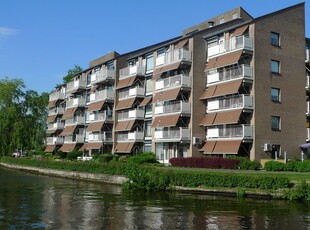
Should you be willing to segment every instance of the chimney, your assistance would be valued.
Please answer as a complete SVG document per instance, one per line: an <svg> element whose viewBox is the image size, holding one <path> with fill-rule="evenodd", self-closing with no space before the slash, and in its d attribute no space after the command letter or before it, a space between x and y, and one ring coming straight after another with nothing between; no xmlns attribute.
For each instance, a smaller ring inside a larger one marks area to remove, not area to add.
<svg viewBox="0 0 310 230"><path fill-rule="evenodd" d="M209 21L208 24L209 29L210 28L214 26L214 21Z"/></svg>

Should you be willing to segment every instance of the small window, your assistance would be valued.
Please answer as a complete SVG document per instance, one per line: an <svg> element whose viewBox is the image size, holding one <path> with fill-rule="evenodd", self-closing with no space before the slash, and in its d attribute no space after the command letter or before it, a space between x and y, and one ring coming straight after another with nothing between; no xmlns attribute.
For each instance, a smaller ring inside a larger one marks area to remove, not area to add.
<svg viewBox="0 0 310 230"><path fill-rule="evenodd" d="M280 117L278 116L272 116L271 119L271 129L275 131L279 131L281 129L280 124Z"/></svg>
<svg viewBox="0 0 310 230"><path fill-rule="evenodd" d="M237 19L238 15L238 13L234 13L233 15L232 13L232 19Z"/></svg>
<svg viewBox="0 0 310 230"><path fill-rule="evenodd" d="M280 46L280 35L277 33L271 32L271 44L274 46Z"/></svg>
<svg viewBox="0 0 310 230"><path fill-rule="evenodd" d="M224 17L223 19L222 17L219 21L219 24L223 24L225 21Z"/></svg>
<svg viewBox="0 0 310 230"><path fill-rule="evenodd" d="M274 102L280 102L280 89L276 88L271 88L271 100Z"/></svg>
<svg viewBox="0 0 310 230"><path fill-rule="evenodd" d="M151 55L147 55L146 58L146 70L148 71L152 71L154 67L154 63L153 54L149 54Z"/></svg>
<svg viewBox="0 0 310 230"><path fill-rule="evenodd" d="M149 121L146 121L145 124L145 137L152 137L152 133L151 124L153 122Z"/></svg>
<svg viewBox="0 0 310 230"><path fill-rule="evenodd" d="M279 74L280 72L280 62L276 60L271 60L271 71L272 73L276 73Z"/></svg>

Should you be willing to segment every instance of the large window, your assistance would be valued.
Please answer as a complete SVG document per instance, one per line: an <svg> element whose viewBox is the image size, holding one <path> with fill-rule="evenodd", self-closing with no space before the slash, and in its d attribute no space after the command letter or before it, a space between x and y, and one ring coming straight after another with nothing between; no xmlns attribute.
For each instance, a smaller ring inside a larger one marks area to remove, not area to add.
<svg viewBox="0 0 310 230"><path fill-rule="evenodd" d="M146 83L146 94L151 93L153 93L153 87L154 89L153 84L153 83L152 79L149 79L145 81Z"/></svg>
<svg viewBox="0 0 310 230"><path fill-rule="evenodd" d="M280 35L277 33L271 32L271 44L275 46L280 46Z"/></svg>
<svg viewBox="0 0 310 230"><path fill-rule="evenodd" d="M276 60L271 60L271 71L272 73L276 73L279 74L280 72L280 62Z"/></svg>
<svg viewBox="0 0 310 230"><path fill-rule="evenodd" d="M281 130L281 123L280 125L281 120L279 116L271 116L271 129L275 131L277 131Z"/></svg>
<svg viewBox="0 0 310 230"><path fill-rule="evenodd" d="M148 137L152 137L152 136L151 121L146 121L145 124L145 136Z"/></svg>
<svg viewBox="0 0 310 230"><path fill-rule="evenodd" d="M276 88L271 88L271 100L274 102L280 102L280 89Z"/></svg>

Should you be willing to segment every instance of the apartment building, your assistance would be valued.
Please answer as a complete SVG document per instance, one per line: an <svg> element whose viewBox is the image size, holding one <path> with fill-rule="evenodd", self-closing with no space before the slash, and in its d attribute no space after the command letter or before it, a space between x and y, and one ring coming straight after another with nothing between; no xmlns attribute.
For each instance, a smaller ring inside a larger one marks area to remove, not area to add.
<svg viewBox="0 0 310 230"><path fill-rule="evenodd" d="M266 159L301 157L301 145L307 141L307 130L305 126L306 99L305 82L305 29L304 2L254 19L241 7L237 8L183 31L181 36L124 54L113 52L91 62L89 68L80 73L69 83L56 87L55 91L50 95L48 123L47 153L59 150L67 152L77 148L90 154L108 152L115 154L136 154L140 151L153 151L160 162L167 163L171 157L187 157L240 155L259 160Z"/></svg>

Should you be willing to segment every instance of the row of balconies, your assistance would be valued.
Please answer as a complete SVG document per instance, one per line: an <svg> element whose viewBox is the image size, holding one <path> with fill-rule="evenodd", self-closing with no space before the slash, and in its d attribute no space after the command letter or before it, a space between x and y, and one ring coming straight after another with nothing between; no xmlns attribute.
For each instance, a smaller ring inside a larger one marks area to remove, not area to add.
<svg viewBox="0 0 310 230"><path fill-rule="evenodd" d="M177 127L170 127L166 128L161 128L155 129L154 137L155 141L162 142L175 142L186 141L190 141L190 130L189 128Z"/></svg>
<svg viewBox="0 0 310 230"><path fill-rule="evenodd" d="M118 113L118 121L128 120L133 119L140 119L138 118L144 119L144 114L145 116L144 109L145 108L139 108L135 109L127 110L119 112Z"/></svg>
<svg viewBox="0 0 310 230"><path fill-rule="evenodd" d="M67 87L66 89L67 91L65 92L69 93L72 93L76 91L77 90L82 89L86 89L87 83L87 81L85 77L81 77L83 78L73 80L73 81L67 83Z"/></svg>
<svg viewBox="0 0 310 230"><path fill-rule="evenodd" d="M110 70L106 68L102 69L101 70L96 72L91 75L91 84L95 84L103 82L107 80L114 80L115 78L115 70Z"/></svg>
<svg viewBox="0 0 310 230"><path fill-rule="evenodd" d="M155 86L155 91L168 90L172 88L181 87L191 87L191 81L189 76L188 75L180 74L178 75L173 76L160 80L156 81Z"/></svg>
<svg viewBox="0 0 310 230"><path fill-rule="evenodd" d="M250 66L246 65L238 65L240 66L236 66L229 68L224 68L216 70L209 71L207 74L207 86L221 82L223 82L233 80L238 78L242 78L253 79L253 76L252 69Z"/></svg>
<svg viewBox="0 0 310 230"><path fill-rule="evenodd" d="M208 48L208 59L212 57L213 57L224 54L228 52L232 52L240 49L244 49L246 50L253 51L253 39L249 37L243 36L239 36L237 37L233 37L230 39L226 41L223 40L221 41L216 45Z"/></svg>
<svg viewBox="0 0 310 230"><path fill-rule="evenodd" d="M65 93L60 91L57 91L57 90L53 92L49 95L49 101L53 101L66 99L65 98Z"/></svg>
<svg viewBox="0 0 310 230"><path fill-rule="evenodd" d="M248 109L253 109L253 100L252 96L246 95L236 95L238 96L233 96L217 99L211 99L207 101L207 113L212 112L222 111L227 110L239 108Z"/></svg>
<svg viewBox="0 0 310 230"><path fill-rule="evenodd" d="M90 102L94 102L104 100L114 100L115 96L113 91L109 90L101 90L90 94Z"/></svg>
<svg viewBox="0 0 310 230"><path fill-rule="evenodd" d="M191 51L184 49L176 49L178 50L168 51L163 55L160 56L156 58L156 61L155 66L157 67L163 65L167 65L175 62L182 61L186 61L191 62L192 60Z"/></svg>
<svg viewBox="0 0 310 230"><path fill-rule="evenodd" d="M120 73L119 79L121 79L132 76L137 75L144 76L145 74L145 65L137 65L133 66L129 66L125 68L121 69L120 69L119 73Z"/></svg>
<svg viewBox="0 0 310 230"><path fill-rule="evenodd" d="M207 129L206 138L207 140L220 139L252 139L253 137L253 133L252 128L250 125L246 124L242 124L238 125L224 126L212 127L208 127Z"/></svg>
<svg viewBox="0 0 310 230"><path fill-rule="evenodd" d="M106 131L100 133L98 132L94 133L90 133L87 135L86 136L85 140L89 142L112 142L113 140L112 136L112 132Z"/></svg>
<svg viewBox="0 0 310 230"><path fill-rule="evenodd" d="M60 115L64 113L65 110L64 107L51 107L53 108L49 108L48 111L48 116L56 115Z"/></svg>
<svg viewBox="0 0 310 230"><path fill-rule="evenodd" d="M110 116L109 116L104 112L100 112L102 113L91 113L86 121L86 122L90 122L90 123L94 122L103 121L112 121L113 119L112 115Z"/></svg>
<svg viewBox="0 0 310 230"><path fill-rule="evenodd" d="M145 89L144 87L136 86L137 87L133 87L125 90L119 91L119 100L121 100L135 97L142 96L144 97L145 95Z"/></svg>
<svg viewBox="0 0 310 230"><path fill-rule="evenodd" d="M190 114L191 113L190 108L190 103L185 101L174 101L172 102L168 102L165 104L160 103L155 105L155 111L154 109L155 116L159 116L164 115L176 113L186 114Z"/></svg>
<svg viewBox="0 0 310 230"><path fill-rule="evenodd" d="M64 127L64 123L59 121L57 121L54 123L48 124L47 130L49 131L62 130Z"/></svg>

